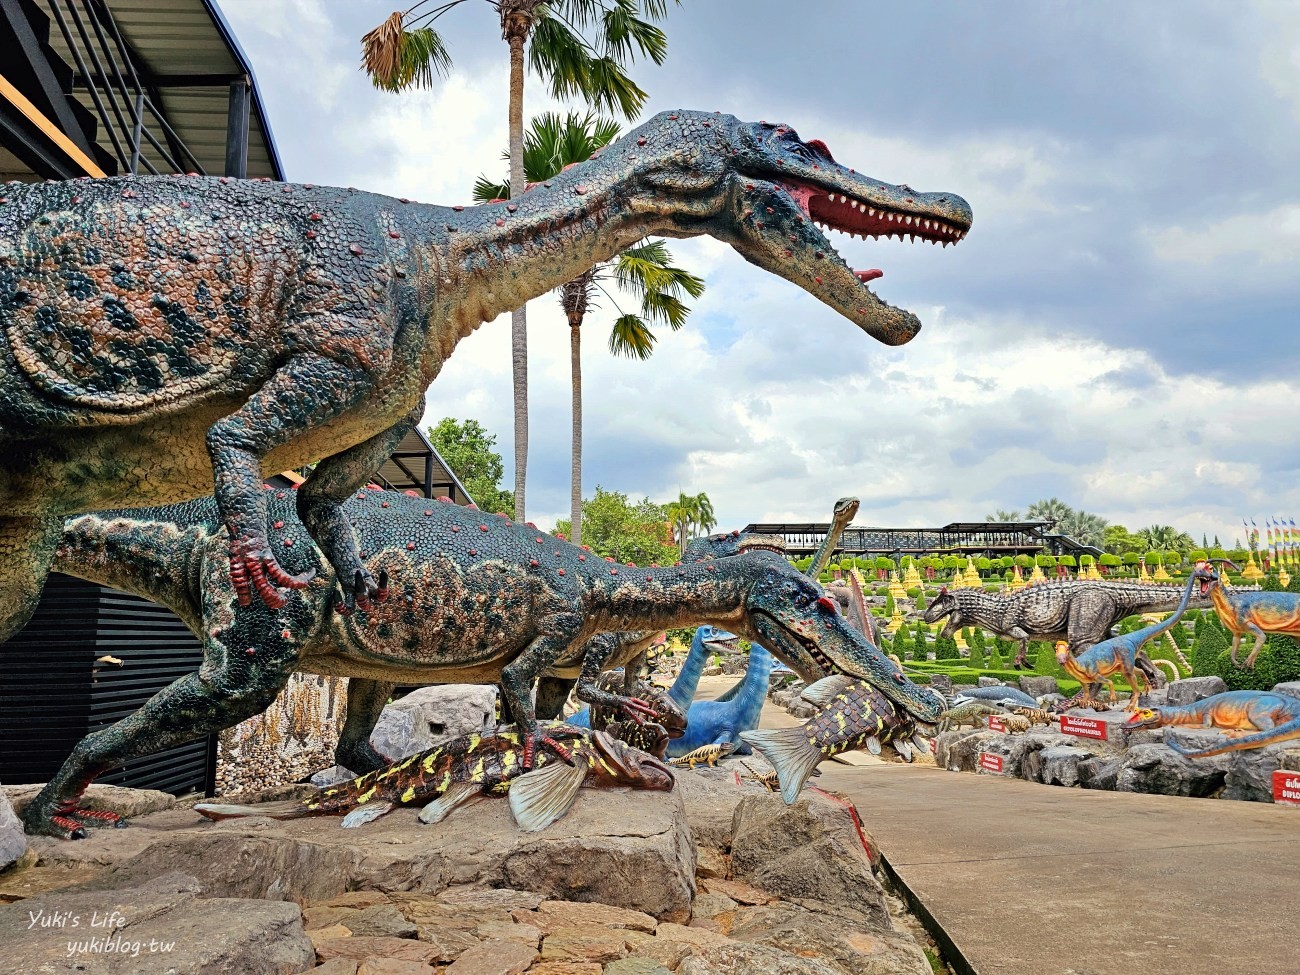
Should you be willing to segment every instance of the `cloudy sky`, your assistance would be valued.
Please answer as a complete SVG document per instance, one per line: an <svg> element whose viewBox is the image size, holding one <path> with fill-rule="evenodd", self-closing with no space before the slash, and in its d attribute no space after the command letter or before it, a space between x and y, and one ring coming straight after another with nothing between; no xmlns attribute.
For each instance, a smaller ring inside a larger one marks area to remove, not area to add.
<svg viewBox="0 0 1300 975"><path fill-rule="evenodd" d="M584 334L586 492L599 485L658 500L707 490L723 528L769 520L825 520L836 496L861 497L860 524L941 525L1051 495L1134 528L1158 521L1199 534L1240 535L1241 516L1300 515L1300 15L1291 2L1143 4L1046 0L976 4L925 0L825 0L807 7L774 0L688 0L670 12L668 63L634 70L654 110L689 107L784 122L828 144L840 161L883 180L962 194L975 210L974 230L956 249L836 237L851 265L885 270L876 293L919 314L925 328L908 346L886 349L795 286L760 271L712 239L672 242L678 261L706 277L708 288L683 331L664 334L650 362L615 360L605 350L608 310L590 315ZM475 175L501 172L506 133L506 53L489 3L470 0L439 22L457 59L453 75L431 92L379 94L357 68L360 36L395 8L388 0L221 0L254 67L288 177L447 204L467 202ZM568 512L568 334L553 297L531 302L529 516L546 527ZM509 325L505 316L462 342L429 393L427 419L474 416L496 435L511 464ZM556 107L533 83L525 113Z"/></svg>

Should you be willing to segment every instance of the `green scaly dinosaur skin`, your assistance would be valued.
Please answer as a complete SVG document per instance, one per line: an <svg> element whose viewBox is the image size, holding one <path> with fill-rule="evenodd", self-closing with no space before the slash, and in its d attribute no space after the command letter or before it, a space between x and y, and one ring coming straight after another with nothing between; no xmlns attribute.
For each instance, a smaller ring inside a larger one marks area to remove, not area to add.
<svg viewBox="0 0 1300 975"><path fill-rule="evenodd" d="M918 331L916 316L879 300L836 252L816 224L847 232L955 243L970 229L971 209L960 197L881 183L835 162L823 142L802 140L787 126L698 112L662 112L584 163L514 200L468 208L421 205L349 189L197 177L130 177L0 187L0 641L20 628L36 605L66 513L194 499L214 489L231 542L228 568L242 603L283 604L280 587L305 588L310 580L286 570L268 527L261 472L290 469L323 458L296 497L301 521L323 552L348 606L375 598L381 589L364 564L339 504L379 466L421 414L424 392L458 342L481 325L564 283L648 235L683 237L709 235L729 243L747 260L804 288L882 342L899 345Z"/></svg>
<svg viewBox="0 0 1300 975"><path fill-rule="evenodd" d="M273 542L290 572L317 572L307 587L286 592L284 607L242 606L225 570L228 540L213 498L156 509L85 515L70 521L56 561L59 571L145 596L174 609L204 643L205 661L199 673L182 678L123 721L85 739L23 815L30 832L56 831L50 817L70 814L88 782L107 768L235 724L267 707L295 670L391 683L499 682L531 756L538 735L530 697L533 682L544 672L579 677L578 697L592 705L643 705L596 688L600 670L628 662L612 656L611 646L634 655L637 642L592 640L602 632L651 631L706 621L760 642L810 682L835 671L863 677L918 720L935 722L945 705L935 694L908 681L897 666L842 621L820 588L780 557L764 550L671 567L636 568L614 564L534 528L471 509L390 492L360 490L341 506L349 527L356 531L367 569L389 590L387 599L355 612L338 611L328 564L297 519L291 492L265 491Z"/></svg>

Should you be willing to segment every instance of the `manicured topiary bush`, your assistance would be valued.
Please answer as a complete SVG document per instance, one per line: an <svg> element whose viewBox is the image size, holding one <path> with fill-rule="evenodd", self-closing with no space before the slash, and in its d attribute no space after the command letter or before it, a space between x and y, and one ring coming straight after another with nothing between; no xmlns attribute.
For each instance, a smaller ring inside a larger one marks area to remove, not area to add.
<svg viewBox="0 0 1300 975"><path fill-rule="evenodd" d="M960 659L960 654L954 638L946 636L940 635L936 637L934 644L935 654L936 660L953 660Z"/></svg>

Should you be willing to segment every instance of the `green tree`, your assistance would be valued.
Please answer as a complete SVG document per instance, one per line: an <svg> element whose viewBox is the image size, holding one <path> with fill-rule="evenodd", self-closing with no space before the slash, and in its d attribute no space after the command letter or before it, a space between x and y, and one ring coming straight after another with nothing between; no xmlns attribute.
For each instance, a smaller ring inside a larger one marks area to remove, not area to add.
<svg viewBox="0 0 1300 975"><path fill-rule="evenodd" d="M1138 537L1142 539L1142 544L1149 549L1166 550L1170 549L1189 550L1193 548L1195 544L1191 536L1186 533L1180 532L1172 526L1164 525L1152 525L1139 530Z"/></svg>
<svg viewBox="0 0 1300 975"><path fill-rule="evenodd" d="M1218 656L1228 648L1228 641L1220 628L1212 624L1207 618L1206 623L1196 638L1192 650L1193 674L1197 676L1209 676L1218 673Z"/></svg>
<svg viewBox="0 0 1300 975"><path fill-rule="evenodd" d="M642 360L650 358L657 340L650 324L665 324L675 331L683 326L691 310L683 298L698 298L704 291L704 280L673 264L673 259L663 240L645 239L622 251L609 261L601 262L558 288L560 302L570 329L571 396L571 463L570 516L574 543L581 543L582 467L582 431L581 328L589 311L597 307L597 298L602 295L618 313L612 325L608 343L611 354ZM620 125L614 120L571 112L565 117L547 112L533 120L524 136L524 172L529 183L539 183L554 177L568 167L588 159L618 135ZM472 194L478 203L512 197L509 182L495 183L480 175ZM639 311L623 311L607 284L612 283L639 303Z"/></svg>
<svg viewBox="0 0 1300 975"><path fill-rule="evenodd" d="M667 55L667 36L653 22L666 18L668 0L490 0L502 35L509 48L509 102L508 107L510 186L516 198L525 189L523 105L526 47L531 70L549 83L552 94L562 99L578 96L598 110L616 111L630 120L638 114L648 96L626 74L626 67L640 55L660 65ZM465 0L419 0L412 8L394 13L362 38L363 66L377 87L394 93L411 88L432 88L437 77L448 75L453 63L444 39L432 24ZM526 313L522 307L512 313L512 353L515 418L515 496L518 518L525 518L525 488L528 446Z"/></svg>
<svg viewBox="0 0 1300 975"><path fill-rule="evenodd" d="M1053 523L1059 531L1059 525L1071 515L1073 510L1068 504L1055 497L1032 502L1026 509L1026 520L1045 521Z"/></svg>
<svg viewBox="0 0 1300 975"><path fill-rule="evenodd" d="M987 659L986 669L997 671L1001 671L1006 669L1006 664L1003 656L996 646Z"/></svg>
<svg viewBox="0 0 1300 975"><path fill-rule="evenodd" d="M969 653L968 663L972 668L981 669L985 666L985 657L983 644L972 638L968 641Z"/></svg>
<svg viewBox="0 0 1300 975"><path fill-rule="evenodd" d="M997 509L992 513L985 515L985 522L1019 522L1022 518L1021 513L1016 510L1011 510Z"/></svg>
<svg viewBox="0 0 1300 975"><path fill-rule="evenodd" d="M502 511L514 518L513 494L499 487L504 470L502 456L493 449L497 439L495 435L488 433L475 419L467 419L462 422L450 417L444 417L438 424L427 429L427 434L435 449L481 509L490 512Z"/></svg>
<svg viewBox="0 0 1300 975"><path fill-rule="evenodd" d="M585 526L586 544L596 555L611 558L620 563L632 563L640 566L672 564L678 554L668 531L664 508L646 498L634 503L622 492L607 491L598 485L594 497L584 500L582 518ZM560 520L556 527L557 533L568 535L572 527L567 520Z"/></svg>
<svg viewBox="0 0 1300 975"><path fill-rule="evenodd" d="M703 535L707 535L716 525L716 520L711 502L705 492L695 495L687 495L680 491L678 498L664 506L666 518L682 554L691 539Z"/></svg>
<svg viewBox="0 0 1300 975"><path fill-rule="evenodd" d="M1133 534L1123 525L1109 525L1104 532L1104 543L1102 547L1110 554L1121 556L1128 553L1141 551L1148 547L1140 535Z"/></svg>
<svg viewBox="0 0 1300 975"><path fill-rule="evenodd" d="M894 598L892 594L887 592L884 607L886 617L892 618L896 610L896 606Z"/></svg>
<svg viewBox="0 0 1300 975"><path fill-rule="evenodd" d="M1057 523L1056 530L1083 544L1101 547L1104 542L1105 531L1109 522L1101 516L1077 509L1072 509Z"/></svg>
<svg viewBox="0 0 1300 975"><path fill-rule="evenodd" d="M960 658L960 653L954 638L950 636L937 635L934 642L935 656L936 660L954 660Z"/></svg>
<svg viewBox="0 0 1300 975"><path fill-rule="evenodd" d="M1049 641L1030 641L1028 655L1034 662L1034 672L1041 675L1056 676L1064 676L1064 668L1056 661L1054 646Z"/></svg>

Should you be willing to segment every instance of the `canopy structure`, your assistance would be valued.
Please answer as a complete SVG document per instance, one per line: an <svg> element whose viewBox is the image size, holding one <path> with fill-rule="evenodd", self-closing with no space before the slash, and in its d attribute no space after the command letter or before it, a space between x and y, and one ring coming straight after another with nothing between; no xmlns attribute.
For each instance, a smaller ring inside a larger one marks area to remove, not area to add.
<svg viewBox="0 0 1300 975"><path fill-rule="evenodd" d="M1015 522L955 522L939 528L889 528L850 526L844 531L836 550L855 557L911 555L942 553L995 557L1024 554L1083 555L1101 556L1102 550L1094 546L1085 545L1066 535L1053 532L1054 523L1046 521L1019 521ZM828 532L830 523L754 523L746 526L743 531L782 536L791 555L801 557L815 552Z"/></svg>
<svg viewBox="0 0 1300 975"><path fill-rule="evenodd" d="M253 72L215 0L0 0L0 180L64 179L82 176L184 172L283 179L283 173Z"/></svg>

